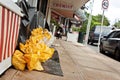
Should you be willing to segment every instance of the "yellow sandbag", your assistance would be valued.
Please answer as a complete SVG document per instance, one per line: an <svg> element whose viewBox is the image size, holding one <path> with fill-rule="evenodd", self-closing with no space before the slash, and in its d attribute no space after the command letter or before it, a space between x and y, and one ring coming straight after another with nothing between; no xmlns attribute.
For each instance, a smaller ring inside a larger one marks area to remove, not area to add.
<svg viewBox="0 0 120 80"><path fill-rule="evenodd" d="M26 48L24 44L20 43L19 46L21 51L25 53Z"/></svg>
<svg viewBox="0 0 120 80"><path fill-rule="evenodd" d="M39 58L40 62L44 62L48 60L50 57L50 55L46 53L41 53L39 56Z"/></svg>
<svg viewBox="0 0 120 80"><path fill-rule="evenodd" d="M39 70L39 71L43 70L43 68L38 58L38 54L25 54L24 56L27 63L27 66L28 70L31 70L29 71L34 70Z"/></svg>
<svg viewBox="0 0 120 80"><path fill-rule="evenodd" d="M36 29L33 29L32 33L31 31L32 36L34 36L38 35L43 34L43 30L42 27L40 27Z"/></svg>
<svg viewBox="0 0 120 80"><path fill-rule="evenodd" d="M23 53L18 50L17 49L13 55L12 59L12 63L15 68L19 70L24 70L25 69L26 61L24 59Z"/></svg>
<svg viewBox="0 0 120 80"><path fill-rule="evenodd" d="M48 30L46 29L45 28L43 32L45 33L43 34L44 36L45 37L49 40L51 37L51 36Z"/></svg>
<svg viewBox="0 0 120 80"><path fill-rule="evenodd" d="M37 35L35 36L30 36L29 42L34 44L38 43L43 39L43 35Z"/></svg>
<svg viewBox="0 0 120 80"><path fill-rule="evenodd" d="M40 53L39 58L40 62L44 62L51 58L53 56L54 50L53 48L46 47L46 49L45 49Z"/></svg>

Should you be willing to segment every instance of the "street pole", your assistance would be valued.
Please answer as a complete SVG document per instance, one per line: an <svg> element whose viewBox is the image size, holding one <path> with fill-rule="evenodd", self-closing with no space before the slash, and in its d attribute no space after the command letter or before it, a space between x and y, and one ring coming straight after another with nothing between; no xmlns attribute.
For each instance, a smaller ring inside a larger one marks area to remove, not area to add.
<svg viewBox="0 0 120 80"><path fill-rule="evenodd" d="M85 45L87 46L89 34L90 28L92 17L92 12L93 8L94 0L91 2L90 3L90 7L91 11L89 15L87 27L85 40Z"/></svg>
<svg viewBox="0 0 120 80"><path fill-rule="evenodd" d="M53 36L55 36L56 27L57 26L53 24Z"/></svg>
<svg viewBox="0 0 120 80"><path fill-rule="evenodd" d="M103 9L102 18L100 29L100 32L98 44L98 51L99 53L100 44L102 31L102 28L104 20L104 11Z"/></svg>

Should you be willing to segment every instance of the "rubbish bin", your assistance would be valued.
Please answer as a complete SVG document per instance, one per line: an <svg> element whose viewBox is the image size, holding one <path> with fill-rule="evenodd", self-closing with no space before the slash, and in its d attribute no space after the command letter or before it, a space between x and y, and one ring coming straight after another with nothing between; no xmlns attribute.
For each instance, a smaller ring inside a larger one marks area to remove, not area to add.
<svg viewBox="0 0 120 80"><path fill-rule="evenodd" d="M78 38L78 42L81 43L83 43L84 37L84 32L79 32Z"/></svg>
<svg viewBox="0 0 120 80"><path fill-rule="evenodd" d="M13 0L0 0L0 75L8 68L11 66L11 57L14 52L16 46L18 35L20 23L21 17L22 16L24 15L21 13L21 9L13 2L11 1Z"/></svg>

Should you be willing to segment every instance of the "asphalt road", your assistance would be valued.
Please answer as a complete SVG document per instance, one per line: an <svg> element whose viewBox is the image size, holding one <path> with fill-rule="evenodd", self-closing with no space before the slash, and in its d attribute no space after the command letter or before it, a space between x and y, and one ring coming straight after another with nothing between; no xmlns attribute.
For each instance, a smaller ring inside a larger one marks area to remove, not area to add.
<svg viewBox="0 0 120 80"><path fill-rule="evenodd" d="M95 51L98 52L98 44L94 43L93 45L88 44L88 48L89 47Z"/></svg>

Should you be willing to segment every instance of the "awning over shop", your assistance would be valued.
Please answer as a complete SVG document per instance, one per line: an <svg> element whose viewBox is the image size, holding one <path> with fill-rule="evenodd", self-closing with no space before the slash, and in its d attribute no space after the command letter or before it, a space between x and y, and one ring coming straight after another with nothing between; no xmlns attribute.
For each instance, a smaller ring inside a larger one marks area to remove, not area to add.
<svg viewBox="0 0 120 80"><path fill-rule="evenodd" d="M51 7L53 11L57 12L62 15L66 17L73 18L73 15L76 10L77 10L89 1L90 0L50 0L50 7Z"/></svg>
<svg viewBox="0 0 120 80"><path fill-rule="evenodd" d="M75 13L71 10L67 10L59 9L52 9L53 12L57 12L58 13L62 16L69 17L69 18L73 18L73 13Z"/></svg>

